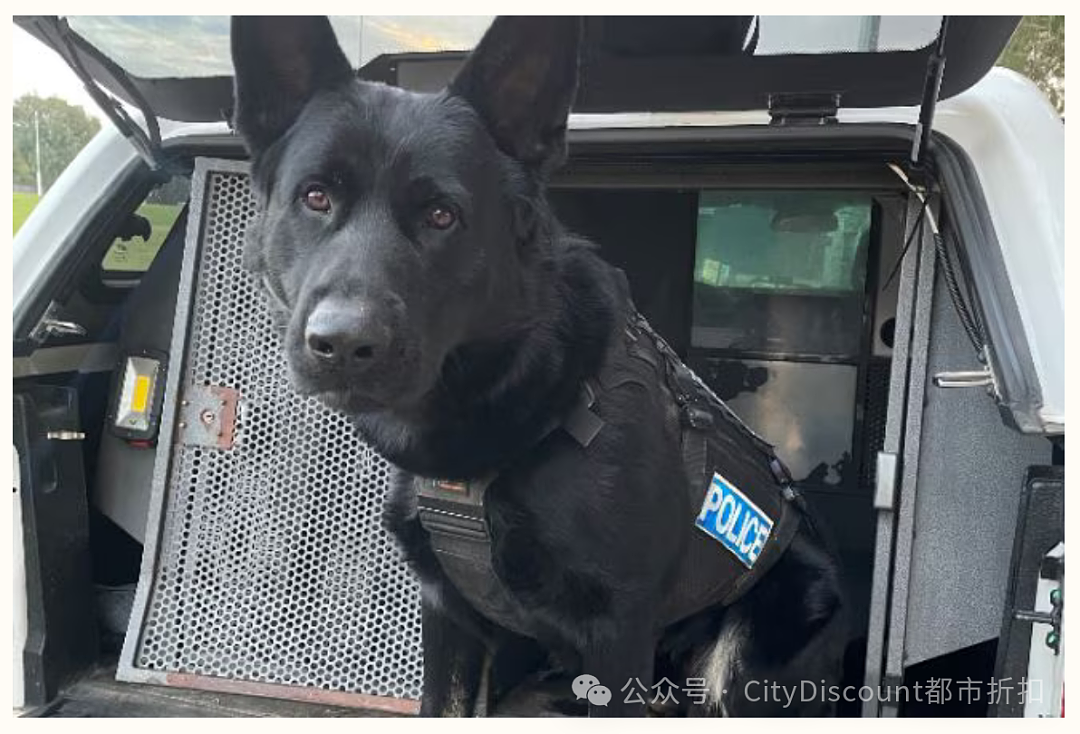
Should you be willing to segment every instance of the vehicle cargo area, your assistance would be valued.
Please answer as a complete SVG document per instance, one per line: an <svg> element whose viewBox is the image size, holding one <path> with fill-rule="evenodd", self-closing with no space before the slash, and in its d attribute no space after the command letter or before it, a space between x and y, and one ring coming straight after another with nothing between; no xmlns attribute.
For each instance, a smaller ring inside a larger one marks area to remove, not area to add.
<svg viewBox="0 0 1080 734"><path fill-rule="evenodd" d="M41 575L27 581L43 604L28 628L37 637L39 715L189 715L212 698L213 715L343 715L415 712L420 661L416 588L381 535L377 514L387 466L356 440L344 444L356 464L337 468L347 458L285 431L274 414L246 401L255 392L329 435L345 436L346 422L294 409L273 350L231 310L257 296L221 247L239 245L249 208L244 164L235 140L208 145L193 137L174 149L181 170L165 182L134 172L125 211L139 212L153 230L149 239L137 235L139 220L106 217L52 309L55 320L77 322L87 336L54 334L29 350L15 387L26 417L15 425L49 457L23 474L48 487L23 525ZM844 683L859 687L885 656L868 630L888 624L887 599L874 584L880 510L876 505L878 458L911 393L908 360L921 383L942 363L954 369L974 360L919 222L920 203L887 164L901 159L911 143L902 136L859 143L857 150L786 154L781 130L764 140L727 140L706 130L680 134L580 132L571 136L571 161L553 182L549 199L567 227L594 240L605 258L625 271L638 309L705 382L784 459L841 563L851 610ZM968 451L990 457L1010 440L991 401L950 404L930 395L924 420L948 422L956 444L933 447L934 452ZM905 672L911 681L943 674L990 677L996 652L993 641L927 643ZM124 429L116 408L134 355L160 368L144 401L160 400L146 436ZM230 474L224 452L257 450L265 476ZM976 448L963 437L963 422L997 432ZM1021 451L1048 465L1051 444L1034 438ZM195 158L231 159L204 176L195 175ZM186 510L169 494L186 481ZM841 703L840 714L860 715L863 704ZM926 480L925 491L946 495L952 488ZM920 588L931 596L944 580L930 577ZM925 624L916 605L908 607L909 625ZM197 402L208 389L225 409ZM908 559L917 578L922 564L917 548ZM194 392L188 378L202 374L204 393ZM942 513L967 511L945 497ZM199 420L217 436L196 436ZM49 440L62 430L79 440ZM924 457L921 472L939 466ZM242 327L246 341L229 335Z"/></svg>

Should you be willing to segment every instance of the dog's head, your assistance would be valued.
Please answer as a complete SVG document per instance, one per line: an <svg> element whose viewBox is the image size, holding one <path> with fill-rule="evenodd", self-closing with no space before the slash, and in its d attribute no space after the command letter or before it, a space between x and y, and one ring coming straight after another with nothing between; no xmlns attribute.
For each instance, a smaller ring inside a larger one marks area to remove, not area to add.
<svg viewBox="0 0 1080 734"><path fill-rule="evenodd" d="M231 44L235 71L235 124L253 158L253 185L260 210L250 229L243 262L260 280L284 330L284 343L294 387L352 413L414 406L435 385L446 356L461 345L495 337L520 310L529 287L523 261L532 258L543 179L565 156L565 125L576 86L580 21L568 18L498 18L449 86L438 94L420 94L357 80L326 18L234 18Z"/></svg>

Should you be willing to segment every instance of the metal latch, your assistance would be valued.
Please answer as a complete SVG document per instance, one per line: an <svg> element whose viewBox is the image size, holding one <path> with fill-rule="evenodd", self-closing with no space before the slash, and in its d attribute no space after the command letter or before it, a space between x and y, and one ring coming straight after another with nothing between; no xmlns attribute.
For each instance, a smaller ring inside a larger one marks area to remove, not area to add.
<svg viewBox="0 0 1080 734"><path fill-rule="evenodd" d="M994 379L992 373L988 370L973 370L971 371L962 371L942 372L935 375L933 381L935 387L943 388L994 387Z"/></svg>
<svg viewBox="0 0 1080 734"><path fill-rule="evenodd" d="M64 430L58 430L56 431L48 431L46 434L46 438L50 440L71 441L80 441L86 439L86 434L80 431Z"/></svg>
<svg viewBox="0 0 1080 734"><path fill-rule="evenodd" d="M236 389L222 386L191 385L182 399L178 426L180 442L186 445L201 446L227 450L232 448L236 423L239 394Z"/></svg>

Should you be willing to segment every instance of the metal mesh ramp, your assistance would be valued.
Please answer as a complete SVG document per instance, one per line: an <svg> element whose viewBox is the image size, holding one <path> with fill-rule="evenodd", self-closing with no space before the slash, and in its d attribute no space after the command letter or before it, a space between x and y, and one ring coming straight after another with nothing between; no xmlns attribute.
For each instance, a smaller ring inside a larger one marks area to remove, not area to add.
<svg viewBox="0 0 1080 734"><path fill-rule="evenodd" d="M193 177L191 209L140 582L118 670L118 679L414 712L422 682L419 590L393 541L381 527L380 514L388 478L388 464L362 443L345 418L291 392L277 336L260 293L240 265L244 230L253 213L246 164L200 158Z"/></svg>

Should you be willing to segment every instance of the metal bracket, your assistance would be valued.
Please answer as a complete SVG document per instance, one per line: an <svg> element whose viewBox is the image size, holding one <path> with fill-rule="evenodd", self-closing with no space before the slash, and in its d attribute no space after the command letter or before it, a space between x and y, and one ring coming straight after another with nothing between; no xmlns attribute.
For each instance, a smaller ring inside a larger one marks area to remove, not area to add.
<svg viewBox="0 0 1080 734"><path fill-rule="evenodd" d="M74 321L62 320L56 317L62 312L62 306L55 301L50 303L38 322L28 335L29 340L38 345L44 344L50 337L73 336L87 336L86 328Z"/></svg>
<svg viewBox="0 0 1080 734"><path fill-rule="evenodd" d="M218 386L191 385L181 401L179 424L178 422L180 444L202 446L227 450L233 446L239 392L233 388Z"/></svg>

